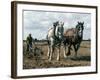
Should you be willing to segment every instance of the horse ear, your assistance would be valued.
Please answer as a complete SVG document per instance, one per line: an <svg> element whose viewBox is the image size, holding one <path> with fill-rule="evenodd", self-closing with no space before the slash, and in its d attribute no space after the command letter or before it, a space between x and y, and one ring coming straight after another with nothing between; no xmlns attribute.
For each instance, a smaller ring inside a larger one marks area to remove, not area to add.
<svg viewBox="0 0 100 80"><path fill-rule="evenodd" d="M84 22L83 23L84 25Z"/></svg>
<svg viewBox="0 0 100 80"><path fill-rule="evenodd" d="M79 20L78 23L79 25Z"/></svg>

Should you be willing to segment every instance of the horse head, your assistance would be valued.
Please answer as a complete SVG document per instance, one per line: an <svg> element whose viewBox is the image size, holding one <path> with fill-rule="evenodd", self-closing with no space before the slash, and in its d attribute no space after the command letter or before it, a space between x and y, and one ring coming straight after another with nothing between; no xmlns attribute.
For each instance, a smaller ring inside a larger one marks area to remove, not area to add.
<svg viewBox="0 0 100 80"><path fill-rule="evenodd" d="M63 37L64 28L63 25L64 27L64 22L61 22L59 21L57 26L56 27L55 35L60 39L64 38Z"/></svg>
<svg viewBox="0 0 100 80"><path fill-rule="evenodd" d="M59 23L59 21L57 21L53 23L53 26L56 27Z"/></svg>
<svg viewBox="0 0 100 80"><path fill-rule="evenodd" d="M80 30L78 31L83 31L84 29L84 22L78 22L77 26L76 24L76 29Z"/></svg>
<svg viewBox="0 0 100 80"><path fill-rule="evenodd" d="M78 24L76 26L77 32L78 30L78 34L81 38L83 36L84 24L84 22L78 22Z"/></svg>

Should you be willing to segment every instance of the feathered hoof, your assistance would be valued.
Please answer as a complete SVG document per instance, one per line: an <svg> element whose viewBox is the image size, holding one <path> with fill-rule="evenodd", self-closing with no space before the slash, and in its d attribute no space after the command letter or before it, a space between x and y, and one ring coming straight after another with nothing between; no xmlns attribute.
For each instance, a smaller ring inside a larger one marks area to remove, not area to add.
<svg viewBox="0 0 100 80"><path fill-rule="evenodd" d="M49 58L49 61L51 61L51 58Z"/></svg>
<svg viewBox="0 0 100 80"><path fill-rule="evenodd" d="M57 59L57 61L60 61L60 59Z"/></svg>
<svg viewBox="0 0 100 80"><path fill-rule="evenodd" d="M67 57L67 55L64 55L65 60Z"/></svg>
<svg viewBox="0 0 100 80"><path fill-rule="evenodd" d="M77 58L77 55L74 55L75 58Z"/></svg>
<svg viewBox="0 0 100 80"><path fill-rule="evenodd" d="M57 61L60 61L60 58L57 58Z"/></svg>
<svg viewBox="0 0 100 80"><path fill-rule="evenodd" d="M47 59L50 60L50 56L47 56Z"/></svg>

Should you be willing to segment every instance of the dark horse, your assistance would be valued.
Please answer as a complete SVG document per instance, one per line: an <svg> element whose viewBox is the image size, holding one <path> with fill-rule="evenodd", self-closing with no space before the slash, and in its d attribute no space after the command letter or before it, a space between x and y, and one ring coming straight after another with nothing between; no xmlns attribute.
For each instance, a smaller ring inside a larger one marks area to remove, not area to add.
<svg viewBox="0 0 100 80"><path fill-rule="evenodd" d="M64 53L65 55L66 53L66 48L68 44L68 51L67 55L68 57L71 53L70 50L72 45L73 45L75 52L75 56L77 56L77 52L79 48L83 38L83 34L84 26L83 27L84 23L85 22L78 22L76 26L76 28L72 28L65 31L64 34L64 43L63 41L64 45L64 50L65 48Z"/></svg>

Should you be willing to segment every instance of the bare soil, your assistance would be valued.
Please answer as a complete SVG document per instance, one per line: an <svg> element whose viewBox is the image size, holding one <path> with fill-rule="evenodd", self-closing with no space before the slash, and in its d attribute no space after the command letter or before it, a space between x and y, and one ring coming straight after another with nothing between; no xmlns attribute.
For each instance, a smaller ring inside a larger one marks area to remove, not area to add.
<svg viewBox="0 0 100 80"><path fill-rule="evenodd" d="M61 46L60 61L58 61L56 60L57 54L57 48L56 48L54 53L52 57L52 59L53 60L49 61L47 55L48 47L47 49L48 45L47 46L46 42L36 42L36 43L35 47L33 45L33 50L36 46L37 47L35 52L34 50L33 51L30 55L27 51L26 53L26 44L27 43L23 42L23 51L24 49L23 54L23 69L29 69L44 68L50 68L65 67L69 67L84 66L90 66L91 64L91 53L89 52L91 52L90 48L91 50L91 45L90 41L84 41L82 42L77 54L78 54L76 58L74 55L75 53L73 48L72 46L71 55L66 58L63 57L63 50L64 52L63 46Z"/></svg>

